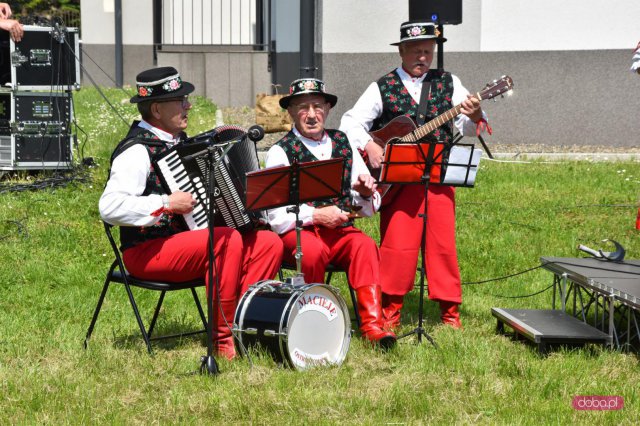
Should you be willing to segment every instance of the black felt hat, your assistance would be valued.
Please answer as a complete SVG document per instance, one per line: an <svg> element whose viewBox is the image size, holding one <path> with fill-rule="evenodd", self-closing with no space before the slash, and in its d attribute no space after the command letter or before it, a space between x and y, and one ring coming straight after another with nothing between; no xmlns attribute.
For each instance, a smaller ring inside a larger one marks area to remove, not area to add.
<svg viewBox="0 0 640 426"><path fill-rule="evenodd" d="M391 45L398 45L404 42L433 39L445 41L447 39L442 37L440 32L434 23L430 22L412 21L401 23L400 30L400 41L395 43L391 43Z"/></svg>
<svg viewBox="0 0 640 426"><path fill-rule="evenodd" d="M195 87L191 83L183 81L175 68L171 67L160 67L143 71L137 75L136 80L137 94L129 100L132 103L137 103L145 101L171 98L175 98L187 95L194 91Z"/></svg>
<svg viewBox="0 0 640 426"><path fill-rule="evenodd" d="M323 81L313 78L303 78L294 81L290 84L289 95L284 97L279 100L279 103L282 108L287 109L292 98L303 95L312 94L323 96L332 107L337 103L337 96L325 92L325 85Z"/></svg>

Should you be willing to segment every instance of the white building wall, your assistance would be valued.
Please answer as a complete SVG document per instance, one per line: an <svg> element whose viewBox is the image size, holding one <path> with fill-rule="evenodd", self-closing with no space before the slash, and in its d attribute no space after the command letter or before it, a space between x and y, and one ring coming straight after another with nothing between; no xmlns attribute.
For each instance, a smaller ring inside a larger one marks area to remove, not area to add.
<svg viewBox="0 0 640 426"><path fill-rule="evenodd" d="M447 52L529 51L609 49L632 49L640 37L640 0L463 0L463 24L445 26L445 36L450 40L445 44ZM397 48L389 44L399 40L399 25L408 19L408 1L370 0L322 0L322 53L378 52L396 52Z"/></svg>
<svg viewBox="0 0 640 426"><path fill-rule="evenodd" d="M81 0L82 39L83 43L92 45L115 44L115 23L114 0ZM152 0L122 0L122 12L123 44L128 45L153 45Z"/></svg>
<svg viewBox="0 0 640 426"><path fill-rule="evenodd" d="M520 0L482 0L482 51L518 51L632 49L640 36L640 0L538 0L534 1Z"/></svg>

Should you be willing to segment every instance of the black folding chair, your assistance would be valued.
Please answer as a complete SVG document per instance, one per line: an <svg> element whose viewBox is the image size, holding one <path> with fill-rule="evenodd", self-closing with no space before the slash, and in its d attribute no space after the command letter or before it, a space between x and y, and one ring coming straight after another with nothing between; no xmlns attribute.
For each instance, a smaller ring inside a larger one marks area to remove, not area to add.
<svg viewBox="0 0 640 426"><path fill-rule="evenodd" d="M357 306L357 302L356 298L355 293L349 282L348 276L344 270L332 264L328 264L326 268L326 275L325 284L330 284L332 276L334 272L345 272L346 277L347 281L347 286L349 290L352 302L354 313L356 323L359 329L361 323L360 316L358 312ZM289 270L296 271L296 265L288 264L290 263L283 262L278 272L280 281L284 281L283 270Z"/></svg>
<svg viewBox="0 0 640 426"><path fill-rule="evenodd" d="M118 248L111 232L111 225L103 222L105 231L115 257L106 276L106 279L84 342L85 350L91 336L110 283L119 283L124 285L136 319L149 353L152 354L151 341L193 335L207 332L207 322L195 288L205 286L205 278L184 282L169 282L144 280L133 277L126 271ZM190 289L201 319L204 329L191 332L151 337L166 292L181 290ZM133 295L131 288L132 286L161 292L148 330L146 330Z"/></svg>

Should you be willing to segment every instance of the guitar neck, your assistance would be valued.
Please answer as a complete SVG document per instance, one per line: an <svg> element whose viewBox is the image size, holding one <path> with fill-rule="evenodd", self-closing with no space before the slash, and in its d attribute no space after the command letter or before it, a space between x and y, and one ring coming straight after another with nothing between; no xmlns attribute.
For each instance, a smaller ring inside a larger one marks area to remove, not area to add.
<svg viewBox="0 0 640 426"><path fill-rule="evenodd" d="M400 141L409 143L416 142L425 137L438 128L459 115L461 111L461 103L420 127L400 139ZM478 100L483 100L478 92L475 96Z"/></svg>

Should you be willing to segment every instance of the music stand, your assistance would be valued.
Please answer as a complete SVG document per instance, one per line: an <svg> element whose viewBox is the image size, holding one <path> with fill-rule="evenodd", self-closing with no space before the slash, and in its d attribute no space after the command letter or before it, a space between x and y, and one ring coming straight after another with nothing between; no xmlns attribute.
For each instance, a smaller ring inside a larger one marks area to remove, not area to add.
<svg viewBox="0 0 640 426"><path fill-rule="evenodd" d="M426 256L425 249L426 243L427 203L429 184L459 186L473 186L480 158L480 151L473 148L473 145L453 143L447 145L433 141L423 141L415 143L406 143L390 141L386 147L379 178L380 184L422 184L424 188L424 201L423 212L419 215L422 219L420 284L419 319L418 326L408 333L398 337L400 339L417 333L419 343L423 335L438 349L438 345L426 331L423 326L423 310L426 267Z"/></svg>
<svg viewBox="0 0 640 426"><path fill-rule="evenodd" d="M289 166L280 166L246 173L246 184L245 201L246 209L250 211L291 205L286 212L295 214L296 234L296 275L291 284L304 284L304 278L301 271L302 257L301 237L302 223L299 219L299 208L301 203L337 197L342 194L342 190L345 158L332 159L300 163L295 161Z"/></svg>

